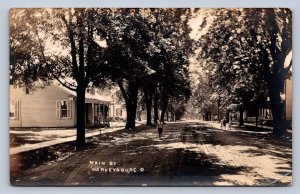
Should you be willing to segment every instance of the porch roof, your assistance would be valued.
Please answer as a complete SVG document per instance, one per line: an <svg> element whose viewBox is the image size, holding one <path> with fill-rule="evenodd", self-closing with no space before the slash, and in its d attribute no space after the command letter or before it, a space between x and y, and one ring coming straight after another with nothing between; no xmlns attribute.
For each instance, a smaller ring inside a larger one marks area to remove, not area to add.
<svg viewBox="0 0 300 194"><path fill-rule="evenodd" d="M88 103L94 102L98 102L108 104L112 102L112 97L107 95L100 95L96 89L95 94L92 94L88 92L85 92L85 96L86 102L90 102ZM56 88L57 87L69 95L73 97L75 97L77 96L75 91L70 90L66 88L60 84L55 84Z"/></svg>

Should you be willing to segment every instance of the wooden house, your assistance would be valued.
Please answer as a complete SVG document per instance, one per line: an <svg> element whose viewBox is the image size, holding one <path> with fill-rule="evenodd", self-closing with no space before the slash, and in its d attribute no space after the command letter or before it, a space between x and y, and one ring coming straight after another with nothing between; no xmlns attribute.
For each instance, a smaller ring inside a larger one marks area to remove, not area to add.
<svg viewBox="0 0 300 194"><path fill-rule="evenodd" d="M58 84L51 84L51 85L41 88L33 90L23 87L24 88L10 86L10 127L76 127L76 92L67 89ZM109 96L101 96L98 91L95 91L95 88L90 88L86 91L85 110L85 121L87 127L109 125L109 112L111 100Z"/></svg>

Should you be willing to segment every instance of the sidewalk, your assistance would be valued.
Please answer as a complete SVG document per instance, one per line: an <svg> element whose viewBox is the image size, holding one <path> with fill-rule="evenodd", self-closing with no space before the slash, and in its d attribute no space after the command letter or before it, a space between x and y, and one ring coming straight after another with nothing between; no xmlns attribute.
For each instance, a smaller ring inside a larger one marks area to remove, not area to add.
<svg viewBox="0 0 300 194"><path fill-rule="evenodd" d="M210 121L202 121L202 122L212 126L212 127L216 128L220 130L226 131L237 132L249 133L249 134L253 133L260 134L265 134L272 133L273 129L273 127L268 126L264 126L258 125L259 128L267 129L270 131L251 131L240 129L242 128L237 125L231 125L229 130L227 130L223 128L221 128L221 124L216 122ZM245 126L250 126L255 127L255 124L249 123L244 123ZM287 132L291 134L292 134L292 130L291 129L287 129Z"/></svg>
<svg viewBox="0 0 300 194"><path fill-rule="evenodd" d="M38 143L30 144L25 144L18 147L10 148L10 155L12 155L28 151L42 148L59 144L69 142L75 141L76 139L76 129L74 129L75 131L74 135L67 137L60 137L54 140L46 141ZM116 127L114 128L101 128L94 130L91 132L87 132L86 134L86 138L95 136L100 135L100 130L101 132L101 134L109 133L124 129L124 127ZM10 133L14 133L18 134L22 133L26 133L27 132L17 131L10 131Z"/></svg>
<svg viewBox="0 0 300 194"><path fill-rule="evenodd" d="M258 124L257 127L265 129L273 130L273 127L269 126L265 126L265 125ZM252 123L244 123L244 125L249 126L254 126L255 128L256 124Z"/></svg>
<svg viewBox="0 0 300 194"><path fill-rule="evenodd" d="M229 130L222 128L221 129L221 124L216 122L208 121L201 121L204 123L220 130L234 132L240 132L252 134L252 133L261 134L267 134L272 132L271 130L269 131L249 131L241 129L239 126L235 125L231 125L229 129ZM245 123L244 125L248 125L248 124ZM249 124L250 127L252 125L250 124ZM269 129L268 127L267 129Z"/></svg>

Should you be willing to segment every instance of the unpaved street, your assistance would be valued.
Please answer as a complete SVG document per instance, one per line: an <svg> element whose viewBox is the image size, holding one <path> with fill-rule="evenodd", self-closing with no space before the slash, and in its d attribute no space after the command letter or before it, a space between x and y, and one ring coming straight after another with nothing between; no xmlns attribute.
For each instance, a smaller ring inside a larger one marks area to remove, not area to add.
<svg viewBox="0 0 300 194"><path fill-rule="evenodd" d="M73 145L64 144L11 156L11 163L13 167L11 171L11 182L16 185L134 185L146 186L163 185L185 185L206 186L233 185L248 186L253 185L262 186L291 185L292 158L291 139L276 139L269 133L261 133L249 132L236 129L229 131L218 129L214 123L196 123L183 122L179 123L170 123L165 126L162 139L159 138L155 127L142 127L133 133L123 130L90 138L87 148L80 150L76 150ZM191 124L203 126L203 130L196 135L187 134L183 139L181 133L183 127ZM22 161L23 166L14 166L14 164ZM58 157L52 156L56 154Z"/></svg>

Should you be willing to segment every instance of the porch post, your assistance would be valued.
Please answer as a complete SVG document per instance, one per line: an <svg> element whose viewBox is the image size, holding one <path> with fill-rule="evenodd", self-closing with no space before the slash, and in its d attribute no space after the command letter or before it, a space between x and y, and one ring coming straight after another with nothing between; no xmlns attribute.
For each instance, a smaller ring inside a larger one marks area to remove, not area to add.
<svg viewBox="0 0 300 194"><path fill-rule="evenodd" d="M107 123L109 127L109 119L111 115L110 112L110 103L108 103L107 106Z"/></svg>
<svg viewBox="0 0 300 194"><path fill-rule="evenodd" d="M94 102L92 102L92 125L95 125L94 120Z"/></svg>
<svg viewBox="0 0 300 194"><path fill-rule="evenodd" d="M102 122L103 126L105 123L105 105L106 104L102 103L102 114L103 112L102 118L103 122L102 120L103 124Z"/></svg>
<svg viewBox="0 0 300 194"><path fill-rule="evenodd" d="M115 106L113 102L112 107L112 113L113 115L112 116L114 121L115 117Z"/></svg>

